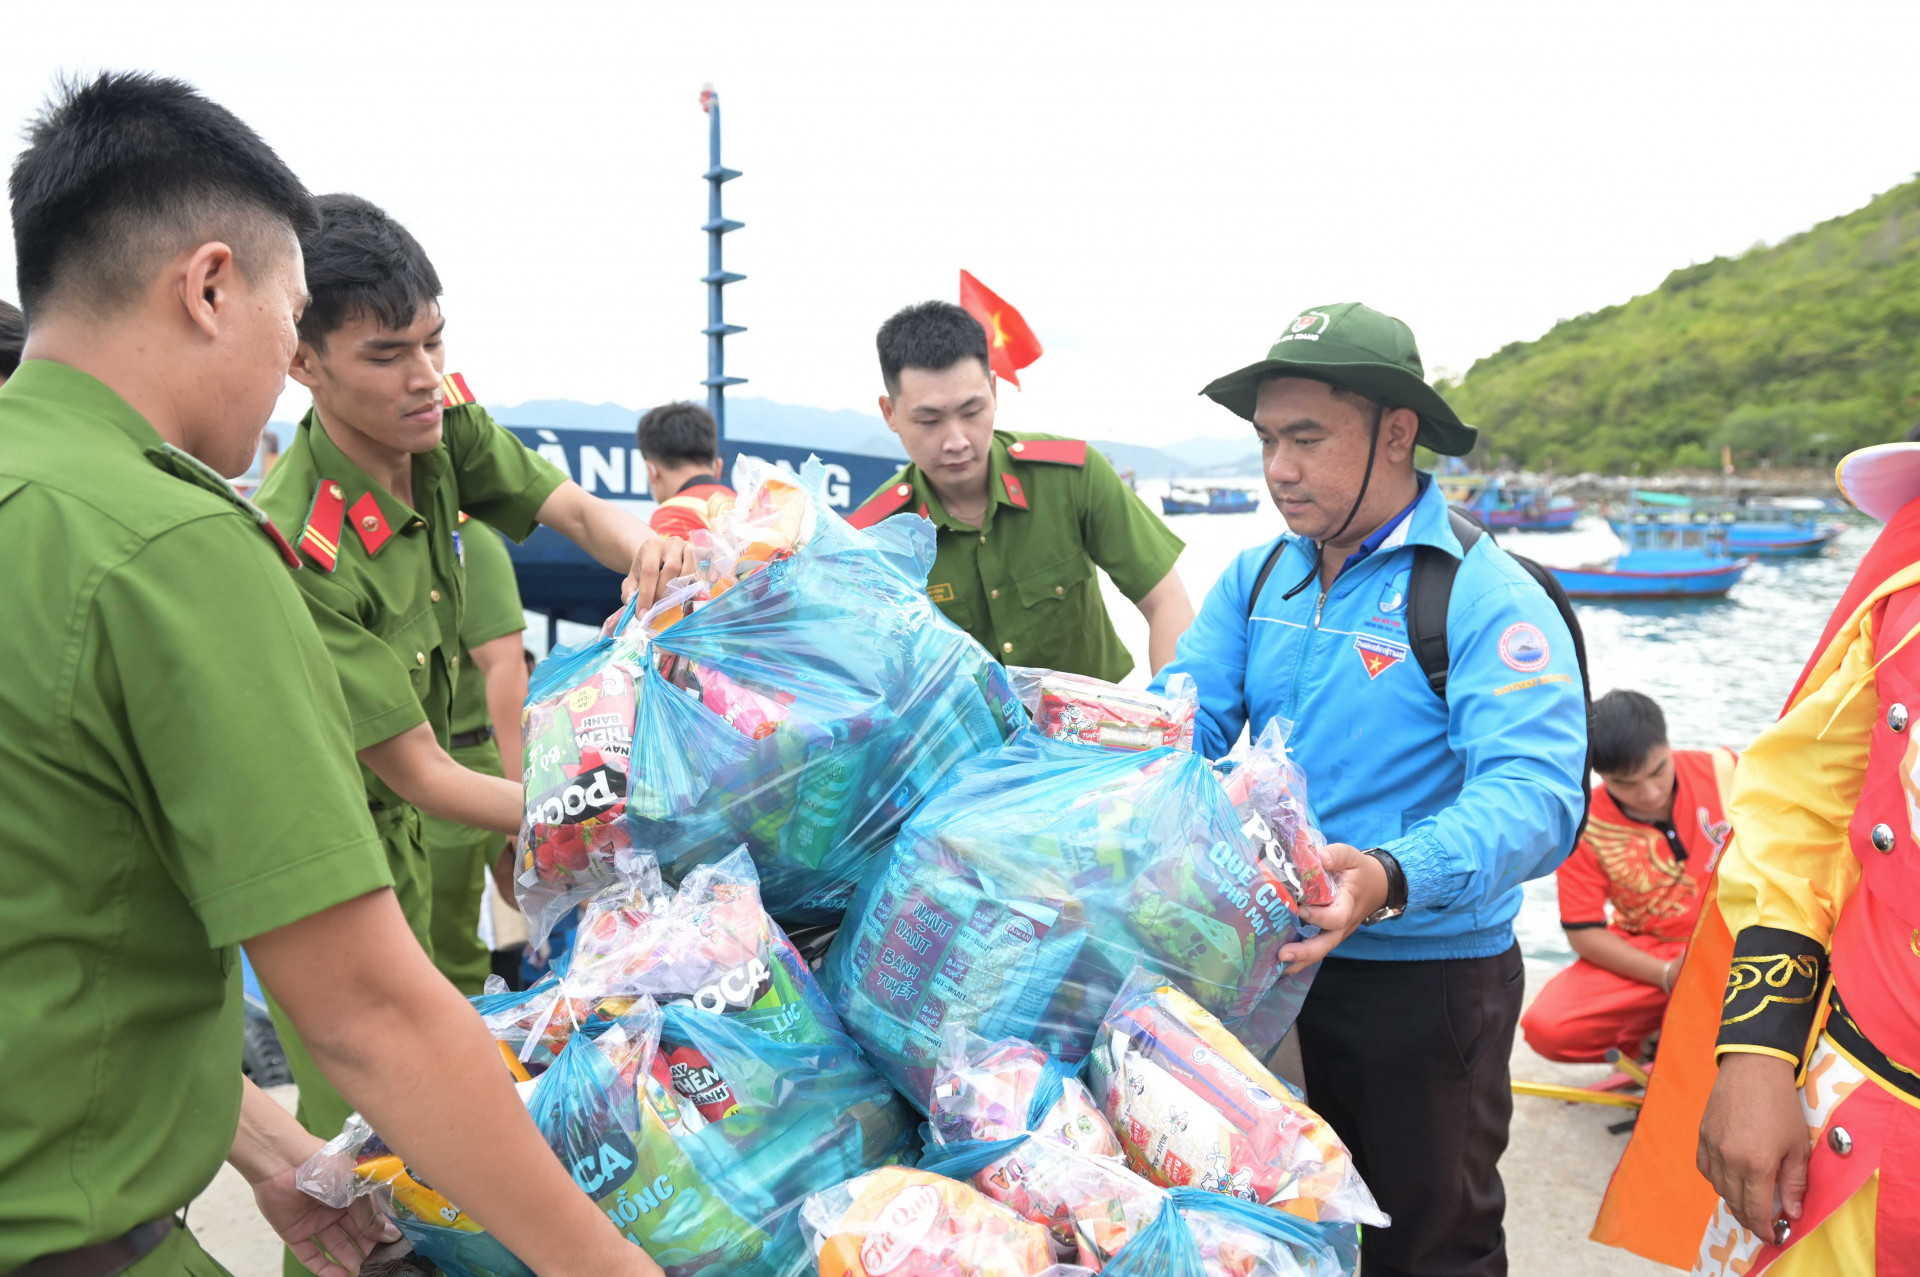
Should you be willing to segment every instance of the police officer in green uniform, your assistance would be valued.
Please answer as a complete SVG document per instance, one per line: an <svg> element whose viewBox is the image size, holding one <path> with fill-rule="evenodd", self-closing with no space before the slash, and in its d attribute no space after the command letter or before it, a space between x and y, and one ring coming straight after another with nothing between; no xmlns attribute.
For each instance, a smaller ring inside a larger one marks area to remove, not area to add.
<svg viewBox="0 0 1920 1277"><path fill-rule="evenodd" d="M457 529L462 510L519 540L540 524L555 528L613 570L632 569L647 591L679 572L684 543L663 540L632 515L587 493L492 420L458 374L444 375L439 277L418 242L383 211L359 197L332 194L316 200L321 226L302 238L309 302L290 374L313 393L314 403L257 496L270 517L302 530L294 545L308 567L295 578L331 654L345 698L369 807L383 840L400 904L422 945L431 948L433 889L421 813L505 837L517 834L523 817L521 785L463 767L449 755L454 687L463 676L460 640L468 596ZM276 1012L290 1067L300 1088L298 1116L307 1129L330 1138L352 1110L320 1079L306 1050Z"/></svg>
<svg viewBox="0 0 1920 1277"><path fill-rule="evenodd" d="M263 1213L317 1274L348 1277L371 1245L392 1235L365 1206L337 1211L297 1191L294 1172L321 1144L241 1076L240 944L311 1042L320 1066L424 1176L475 1214L536 1271L660 1273L576 1188L529 1118L475 1013L437 973L408 932L349 752L347 712L323 644L292 580L298 560L270 524L222 480L247 468L283 382L305 293L296 233L313 225L312 200L277 156L242 122L176 80L110 74L58 90L11 174L12 224L28 334L23 365L0 391L0 536L12 550L0 596L0 1024L0 1273L20 1277L206 1276L225 1272L175 1219L227 1159L251 1182Z"/></svg>
<svg viewBox="0 0 1920 1277"><path fill-rule="evenodd" d="M849 516L861 528L901 511L921 514L938 528L936 561L929 578L929 598L1004 663L1064 670L1117 682L1133 668L1133 659L1114 630L1094 571L1097 565L1139 609L1148 623L1148 664L1155 670L1172 658L1178 638L1194 615L1175 565L1184 545L1117 476L1105 458L1081 441L994 430L996 395L985 331L967 311L950 303L926 302L899 311L880 328L877 341L886 394L878 402L912 462Z"/></svg>
<svg viewBox="0 0 1920 1277"><path fill-rule="evenodd" d="M466 587L466 606L460 634L459 677L455 682L450 713L449 755L460 765L481 774L518 781L521 770L519 719L528 684L523 645L524 613L506 542L487 525L462 515L459 532ZM422 818L432 882L431 940L435 964L463 994L479 994L491 969L491 950L479 934L478 919L487 899L488 871L504 853L499 834L460 825L429 815Z"/></svg>

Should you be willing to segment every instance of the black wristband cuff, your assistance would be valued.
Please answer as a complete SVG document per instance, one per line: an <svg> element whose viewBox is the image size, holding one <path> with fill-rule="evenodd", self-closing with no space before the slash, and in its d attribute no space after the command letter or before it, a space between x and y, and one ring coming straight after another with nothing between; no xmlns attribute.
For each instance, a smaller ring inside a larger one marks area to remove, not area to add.
<svg viewBox="0 0 1920 1277"><path fill-rule="evenodd" d="M1825 949L1819 941L1792 931L1767 927L1748 927L1736 937L1718 1036L1719 1047L1756 1047L1802 1060L1811 1034L1828 965Z"/></svg>

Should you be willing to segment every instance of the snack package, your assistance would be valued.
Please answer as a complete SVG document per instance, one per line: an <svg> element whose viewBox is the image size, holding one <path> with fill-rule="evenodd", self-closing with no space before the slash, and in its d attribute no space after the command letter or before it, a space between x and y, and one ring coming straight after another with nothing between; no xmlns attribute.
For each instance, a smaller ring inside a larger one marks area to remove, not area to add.
<svg viewBox="0 0 1920 1277"><path fill-rule="evenodd" d="M1327 841L1314 825L1307 805L1305 778L1285 749L1290 723L1272 718L1243 757L1230 760L1222 783L1243 822L1243 831L1278 868L1296 903L1322 907L1333 902L1333 888L1322 854Z"/></svg>
<svg viewBox="0 0 1920 1277"><path fill-rule="evenodd" d="M1179 673L1170 680L1166 695L1125 688L1080 674L1014 665L1007 670L1013 686L1031 716L1036 730L1050 738L1120 749L1137 750L1164 747L1192 750L1198 693L1191 676Z"/></svg>
<svg viewBox="0 0 1920 1277"><path fill-rule="evenodd" d="M1193 1187L1278 1208L1311 1222L1386 1224L1339 1137L1200 1005L1176 988L1136 972L1103 1022L1087 1068L1088 1085L1119 1138L1131 1167L1158 1185Z"/></svg>
<svg viewBox="0 0 1920 1277"><path fill-rule="evenodd" d="M959 1182L920 1170L886 1166L809 1198L801 1213L817 1259L819 1277L1037 1277L1052 1265L1044 1229Z"/></svg>
<svg viewBox="0 0 1920 1277"><path fill-rule="evenodd" d="M1056 740L1028 729L999 749L957 765L864 878L822 967L823 985L848 1030L911 1101L925 1110L946 1024L956 1024L986 1039L1019 1038L1072 1064L1084 1057L1115 994L1136 964L1152 965L1230 1023L1249 1016L1280 977L1279 950L1298 933L1284 883L1252 841L1210 764L1190 752L1166 748L1123 752Z"/></svg>
<svg viewBox="0 0 1920 1277"><path fill-rule="evenodd" d="M1055 1258L1075 1262L1097 1271L1153 1220L1165 1194L1116 1159L1091 1155L1046 1134L1033 1133L1006 1140L930 1146L920 1169L968 1181L984 1195L1048 1230L1048 1243Z"/></svg>
<svg viewBox="0 0 1920 1277"><path fill-rule="evenodd" d="M526 711L528 817L522 838L516 890L536 943L570 906L613 881L620 852L640 847L654 854L669 885L744 843L759 868L764 904L786 923L835 923L863 872L934 783L956 763L1001 744L1026 719L1000 665L928 601L925 580L936 550L932 527L908 517L856 531L825 503L823 467L811 460L799 480L745 457L735 471L741 495L730 518L701 549L702 569L641 616L630 608L613 634L551 658L537 669Z"/></svg>

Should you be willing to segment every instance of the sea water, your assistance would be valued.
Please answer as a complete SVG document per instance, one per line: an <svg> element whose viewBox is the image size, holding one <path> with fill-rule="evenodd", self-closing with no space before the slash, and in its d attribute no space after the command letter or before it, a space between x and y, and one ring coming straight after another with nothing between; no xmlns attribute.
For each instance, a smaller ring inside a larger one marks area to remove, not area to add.
<svg viewBox="0 0 1920 1277"><path fill-rule="evenodd" d="M1878 525L1856 519L1827 554L1813 558L1758 561L1725 599L1662 602L1577 603L1596 695L1618 687L1642 691L1662 705L1673 745L1683 748L1744 747L1777 715L1861 557L1878 532ZM1177 567L1196 608L1234 557L1250 546L1267 544L1284 529L1283 521L1262 492L1262 509L1250 514L1168 516L1166 522L1187 544ZM1565 533L1501 533L1500 544L1551 566L1575 566L1608 560L1619 544L1604 520L1588 514ZM1559 924L1552 876L1529 883L1516 927L1525 955L1531 963L1555 969L1572 959ZM1136 609L1103 578L1109 612L1138 665L1128 684L1146 682L1146 623ZM1140 494L1157 513L1165 482L1141 483Z"/></svg>

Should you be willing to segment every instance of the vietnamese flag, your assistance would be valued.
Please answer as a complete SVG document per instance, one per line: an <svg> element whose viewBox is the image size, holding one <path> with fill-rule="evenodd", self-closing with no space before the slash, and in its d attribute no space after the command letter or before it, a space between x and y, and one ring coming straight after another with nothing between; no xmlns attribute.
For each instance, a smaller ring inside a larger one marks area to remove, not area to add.
<svg viewBox="0 0 1920 1277"><path fill-rule="evenodd" d="M982 284L963 268L960 272L960 303L985 329L989 340L991 372L1018 387L1017 370L1033 363L1043 352L1042 346L1018 311Z"/></svg>

